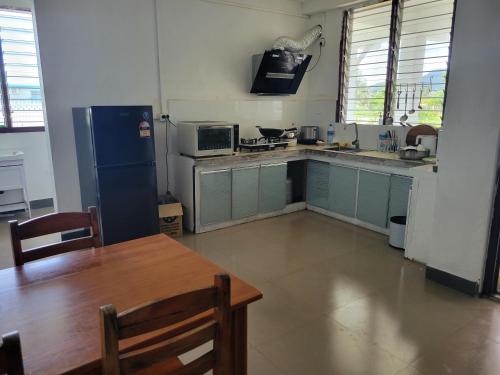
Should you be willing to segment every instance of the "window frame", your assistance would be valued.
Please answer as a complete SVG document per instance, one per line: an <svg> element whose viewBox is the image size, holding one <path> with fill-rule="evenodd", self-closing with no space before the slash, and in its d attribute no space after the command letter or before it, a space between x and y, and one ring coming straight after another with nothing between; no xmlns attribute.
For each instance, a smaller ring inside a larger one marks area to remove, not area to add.
<svg viewBox="0 0 500 375"><path fill-rule="evenodd" d="M346 68L348 65L348 56L350 49L350 42L349 38L352 25L352 11L374 3L392 2L389 41L388 54L388 60L386 78L386 85L384 101L383 124L377 126L385 126L389 118L393 116L393 100L396 88L396 81L400 43L401 31L404 8L404 0L379 0L354 8L350 8L344 11L342 23L342 28L339 55L339 82L335 121L338 123L345 123L346 95L346 83L348 78L346 72ZM452 56L457 0L453 1L453 12L451 26L447 69L445 83L441 127L443 127L445 115L450 71L450 64ZM392 125L399 126L394 120Z"/></svg>
<svg viewBox="0 0 500 375"><path fill-rule="evenodd" d="M0 38L0 84L1 90L0 99L2 104L5 123L5 127L0 127L0 134L7 133L43 132L46 132L46 124L43 126L17 127L13 126L10 105L10 101L8 93L7 79L3 54L3 49L1 35ZM0 9L21 11L25 12L29 12L33 15L33 9L8 6L0 6ZM37 53L38 64L38 68L40 72L40 69L39 57ZM42 97L42 103L44 103L44 99Z"/></svg>

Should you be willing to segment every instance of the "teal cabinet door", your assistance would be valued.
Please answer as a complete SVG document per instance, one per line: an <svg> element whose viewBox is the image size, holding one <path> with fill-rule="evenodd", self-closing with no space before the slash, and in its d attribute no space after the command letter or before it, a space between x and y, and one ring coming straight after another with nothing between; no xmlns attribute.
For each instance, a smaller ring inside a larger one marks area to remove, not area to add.
<svg viewBox="0 0 500 375"><path fill-rule="evenodd" d="M328 163L313 161L308 161L307 166L306 200L308 204L328 210L329 208L329 193L330 171L330 164Z"/></svg>
<svg viewBox="0 0 500 375"><path fill-rule="evenodd" d="M388 212L390 181L391 178L389 174L378 173L364 170L360 170L359 173L358 196L357 207L357 218L362 221L375 225L382 228L386 227Z"/></svg>
<svg viewBox="0 0 500 375"><path fill-rule="evenodd" d="M287 163L279 163L281 164L261 165L260 170L259 193L259 213L267 213L281 210L285 208L286 204L286 189L287 167Z"/></svg>
<svg viewBox="0 0 500 375"><path fill-rule="evenodd" d="M255 166L251 167L234 169L232 171L232 219L235 220L241 219L255 215L258 213L259 190L259 166Z"/></svg>
<svg viewBox="0 0 500 375"><path fill-rule="evenodd" d="M351 217L355 217L356 213L356 201L358 177L358 169L336 165L330 165L330 180L329 185L330 189L329 198L329 210L342 215Z"/></svg>
<svg viewBox="0 0 500 375"><path fill-rule="evenodd" d="M409 196L412 184L412 178L403 176L392 175L391 177L390 196L389 207L388 224L391 217L396 216L406 216L407 214Z"/></svg>
<svg viewBox="0 0 500 375"><path fill-rule="evenodd" d="M225 222L231 220L231 171L229 170L224 170L204 172L200 172L200 221L202 225L215 224Z"/></svg>

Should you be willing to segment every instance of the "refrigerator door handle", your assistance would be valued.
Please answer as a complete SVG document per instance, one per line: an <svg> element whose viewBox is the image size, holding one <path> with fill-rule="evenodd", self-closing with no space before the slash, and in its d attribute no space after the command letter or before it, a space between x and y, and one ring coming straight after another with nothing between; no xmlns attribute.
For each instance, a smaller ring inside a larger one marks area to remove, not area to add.
<svg viewBox="0 0 500 375"><path fill-rule="evenodd" d="M156 166L156 161L151 161L144 162L128 163L118 164L106 165L96 166L96 170L103 169L108 169L119 168L128 167L147 166Z"/></svg>

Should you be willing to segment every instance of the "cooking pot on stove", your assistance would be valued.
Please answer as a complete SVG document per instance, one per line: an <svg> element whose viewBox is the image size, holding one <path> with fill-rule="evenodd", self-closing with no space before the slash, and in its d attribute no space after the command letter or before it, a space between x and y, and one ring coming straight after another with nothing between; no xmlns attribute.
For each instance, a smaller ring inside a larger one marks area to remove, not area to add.
<svg viewBox="0 0 500 375"><path fill-rule="evenodd" d="M297 130L297 128L282 129L276 128L265 128L258 126L256 126L263 137L268 138L277 138L286 137L284 136L291 133L294 134Z"/></svg>
<svg viewBox="0 0 500 375"><path fill-rule="evenodd" d="M319 138L319 126L302 126L300 129L300 133L298 142L302 144L315 144L316 142Z"/></svg>

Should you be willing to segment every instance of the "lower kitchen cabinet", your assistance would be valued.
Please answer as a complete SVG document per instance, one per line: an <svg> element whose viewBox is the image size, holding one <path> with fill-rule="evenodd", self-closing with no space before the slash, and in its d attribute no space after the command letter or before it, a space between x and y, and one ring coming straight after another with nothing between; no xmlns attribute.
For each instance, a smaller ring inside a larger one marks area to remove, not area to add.
<svg viewBox="0 0 500 375"><path fill-rule="evenodd" d="M391 216L406 216L410 192L413 179L409 177L353 167L340 164L309 160L307 164L307 178L301 189L306 188L306 200L308 205L350 218L355 218L361 222L380 228L387 228ZM286 209L287 175L290 179L290 166L284 163L253 165L238 168L206 171L199 171L199 204L197 208L199 215L199 223L202 227L255 217L259 214L276 213ZM296 171L304 170L304 164L295 166ZM303 177L299 179L303 182Z"/></svg>
<svg viewBox="0 0 500 375"><path fill-rule="evenodd" d="M231 169L221 170L204 172L200 172L200 221L202 225L216 224L232 220L231 219L231 172Z"/></svg>
<svg viewBox="0 0 500 375"><path fill-rule="evenodd" d="M378 227L385 228L387 224L388 210L391 176L387 174L363 170L359 170L358 199L357 212L356 217L360 220L374 225Z"/></svg>
<svg viewBox="0 0 500 375"><path fill-rule="evenodd" d="M267 213L281 210L286 207L286 190L287 168L287 163L281 163L279 164L261 165L260 169L259 188L259 203L258 205L260 213Z"/></svg>
<svg viewBox="0 0 500 375"><path fill-rule="evenodd" d="M329 208L329 193L330 171L330 165L329 163L313 161L308 161L307 166L306 200L308 204L328 210Z"/></svg>
<svg viewBox="0 0 500 375"><path fill-rule="evenodd" d="M409 196L412 184L412 178L403 176L393 175L391 176L390 193L389 209L388 222L391 217L396 216L407 216L408 204Z"/></svg>
<svg viewBox="0 0 500 375"><path fill-rule="evenodd" d="M330 168L329 195L329 210L342 215L350 217L355 217L356 213L356 200L357 194L358 172L356 168L347 167L336 165L331 165Z"/></svg>
<svg viewBox="0 0 500 375"><path fill-rule="evenodd" d="M255 215L258 213L259 192L259 166L253 166L251 167L232 169L232 219L235 220L241 219Z"/></svg>

